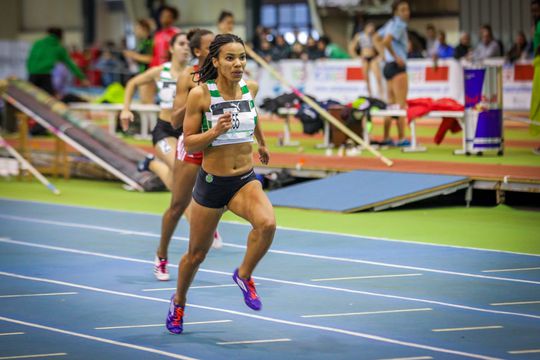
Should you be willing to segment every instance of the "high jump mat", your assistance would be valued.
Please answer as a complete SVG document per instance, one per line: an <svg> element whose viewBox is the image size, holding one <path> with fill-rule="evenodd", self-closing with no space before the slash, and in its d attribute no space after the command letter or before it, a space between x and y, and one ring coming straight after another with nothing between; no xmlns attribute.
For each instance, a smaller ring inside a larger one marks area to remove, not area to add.
<svg viewBox="0 0 540 360"><path fill-rule="evenodd" d="M309 181L268 192L269 200L275 206L332 211L349 213L366 210L381 210L400 206L409 203L429 198L452 193L470 187L471 179L467 177L431 174L408 173L384 171L369 171L361 170L343 173L318 180Z"/></svg>

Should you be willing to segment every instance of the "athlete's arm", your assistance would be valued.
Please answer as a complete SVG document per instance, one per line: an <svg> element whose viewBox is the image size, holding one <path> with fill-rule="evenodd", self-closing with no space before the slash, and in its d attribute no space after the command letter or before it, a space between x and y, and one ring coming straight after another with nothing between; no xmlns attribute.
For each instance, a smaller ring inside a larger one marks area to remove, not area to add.
<svg viewBox="0 0 540 360"><path fill-rule="evenodd" d="M393 38L391 34L388 34L383 38L382 43L385 49L387 49L398 65L402 67L405 65L404 61L401 57L397 56L393 48L392 43Z"/></svg>
<svg viewBox="0 0 540 360"><path fill-rule="evenodd" d="M171 123L174 128L180 128L183 124L185 113L187 100L189 91L196 85L192 79L192 69L193 68L189 67L182 72L177 81L176 93L173 106L173 110L171 114Z"/></svg>
<svg viewBox="0 0 540 360"><path fill-rule="evenodd" d="M152 55L150 54L142 54L132 50L124 50L123 53L124 57L126 57L141 63L148 64L150 63L152 59Z"/></svg>
<svg viewBox="0 0 540 360"><path fill-rule="evenodd" d="M262 163L266 165L269 161L270 155L267 149L263 131L260 124L260 118L257 114L257 120L254 131L254 135L256 138L258 145L259 159ZM253 98L253 102L258 92L259 87L257 82L249 80L251 81L247 81L247 85Z"/></svg>
<svg viewBox="0 0 540 360"><path fill-rule="evenodd" d="M163 68L162 66L160 66L151 68L129 80L127 84L125 89L124 102L123 110L121 112L120 117L122 128L125 131L129 128L129 123L133 121L134 118L132 112L130 111L130 107L135 91L138 86L153 82L159 77L159 75Z"/></svg>
<svg viewBox="0 0 540 360"><path fill-rule="evenodd" d="M356 46L358 43L360 35L360 32L357 32L351 40L348 45L348 52L352 59L353 58L357 58L358 56L358 54L356 52Z"/></svg>
<svg viewBox="0 0 540 360"><path fill-rule="evenodd" d="M204 150L210 144L219 136L232 128L232 118L230 113L220 116L216 125L201 134L202 118L209 106L209 94L205 87L201 86L196 87L189 92L186 107L186 112L184 120L184 144L187 152L192 153Z"/></svg>
<svg viewBox="0 0 540 360"><path fill-rule="evenodd" d="M406 26L403 22L392 21L386 29L386 33L383 42L385 49L387 49L395 61L400 67L404 67L406 59L404 59L397 55L396 54L392 44L392 41L400 38L407 31Z"/></svg>
<svg viewBox="0 0 540 360"><path fill-rule="evenodd" d="M383 40L381 35L379 32L375 32L372 37L375 48L379 54L380 56L384 58L384 49Z"/></svg>

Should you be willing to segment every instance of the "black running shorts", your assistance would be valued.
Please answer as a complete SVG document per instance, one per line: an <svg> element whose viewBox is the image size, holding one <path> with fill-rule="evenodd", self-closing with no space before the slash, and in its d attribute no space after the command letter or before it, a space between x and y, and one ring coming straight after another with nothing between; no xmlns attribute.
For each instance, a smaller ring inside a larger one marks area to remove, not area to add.
<svg viewBox="0 0 540 360"><path fill-rule="evenodd" d="M386 63L383 69L383 74L386 80L390 80L400 73L406 72L406 67L401 67L395 62L388 62L390 63Z"/></svg>
<svg viewBox="0 0 540 360"><path fill-rule="evenodd" d="M255 173L253 169L242 175L226 177L212 175L208 173L201 167L199 170L195 186L193 192L193 199L199 204L206 207L219 209L227 205L234 196L243 186L252 181L257 180Z"/></svg>
<svg viewBox="0 0 540 360"><path fill-rule="evenodd" d="M158 119L156 125L152 131L152 142L154 146L161 140L168 137L173 137L177 139L182 133L182 128L176 129L173 128L170 122Z"/></svg>

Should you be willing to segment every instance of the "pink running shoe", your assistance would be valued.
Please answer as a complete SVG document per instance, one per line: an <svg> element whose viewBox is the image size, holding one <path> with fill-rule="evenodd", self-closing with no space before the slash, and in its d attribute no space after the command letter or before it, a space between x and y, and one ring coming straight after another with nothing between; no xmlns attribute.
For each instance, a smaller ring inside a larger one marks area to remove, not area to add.
<svg viewBox="0 0 540 360"><path fill-rule="evenodd" d="M154 267L154 274L157 280L162 281L168 281L170 278L169 272L167 268L168 263L167 259L163 259L159 258L156 254L155 258Z"/></svg>
<svg viewBox="0 0 540 360"><path fill-rule="evenodd" d="M214 233L214 239L212 244L212 248L217 249L219 249L223 247L223 244L222 239L219 233L216 228L216 230Z"/></svg>

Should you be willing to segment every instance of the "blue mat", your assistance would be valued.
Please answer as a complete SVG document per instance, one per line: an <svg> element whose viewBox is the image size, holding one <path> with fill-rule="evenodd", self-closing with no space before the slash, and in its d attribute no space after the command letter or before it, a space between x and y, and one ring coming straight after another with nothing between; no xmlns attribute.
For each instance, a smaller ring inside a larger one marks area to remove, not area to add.
<svg viewBox="0 0 540 360"><path fill-rule="evenodd" d="M311 181L272 191L268 195L273 205L277 206L345 212L351 212L386 206L393 206L438 195L442 192L446 193L466 187L470 180L466 177L441 175L375 171L354 171L333 176L324 179Z"/></svg>

